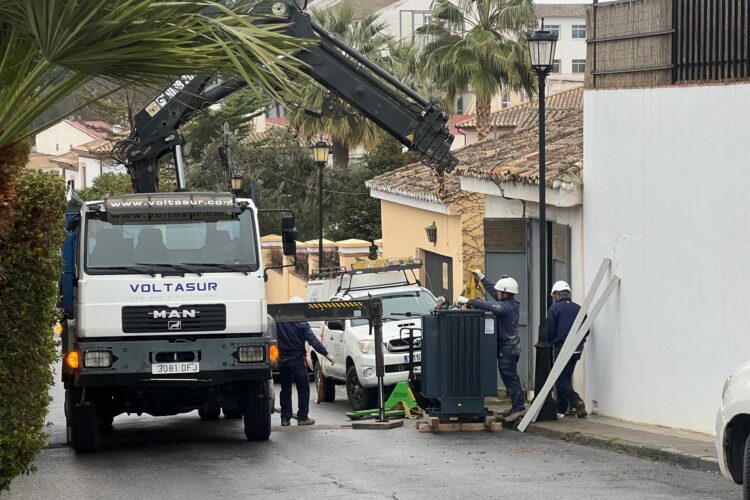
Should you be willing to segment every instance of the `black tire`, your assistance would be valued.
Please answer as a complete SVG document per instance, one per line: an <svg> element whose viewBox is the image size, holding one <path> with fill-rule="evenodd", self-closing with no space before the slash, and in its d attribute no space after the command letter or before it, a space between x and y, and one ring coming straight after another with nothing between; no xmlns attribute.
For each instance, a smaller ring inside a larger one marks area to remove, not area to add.
<svg viewBox="0 0 750 500"><path fill-rule="evenodd" d="M99 429L102 434L111 434L113 431L113 424L114 416L110 414L99 414L97 420L97 424Z"/></svg>
<svg viewBox="0 0 750 500"><path fill-rule="evenodd" d="M745 441L744 449L743 454L743 477L742 475L743 483L743 500L750 500L750 433Z"/></svg>
<svg viewBox="0 0 750 500"><path fill-rule="evenodd" d="M377 390L374 388L363 388L359 382L355 366L351 365L347 370L346 375L346 391L349 402L354 411L360 411L375 408L377 405Z"/></svg>
<svg viewBox="0 0 750 500"><path fill-rule="evenodd" d="M271 411L272 409L270 397L268 393L268 385L266 381L261 381L251 385L245 404L244 421L244 432L248 441L265 441L269 439L271 432Z"/></svg>
<svg viewBox="0 0 750 500"><path fill-rule="evenodd" d="M226 419L237 419L242 417L242 413L241 410L237 409L238 408L232 409L222 407L222 411Z"/></svg>
<svg viewBox="0 0 750 500"><path fill-rule="evenodd" d="M66 445L72 445L72 415L73 395L73 391L70 389L65 389L64 410L65 419L66 423Z"/></svg>
<svg viewBox="0 0 750 500"><path fill-rule="evenodd" d="M201 420L215 420L219 419L222 410L218 407L206 408L208 409L200 408L198 411Z"/></svg>
<svg viewBox="0 0 750 500"><path fill-rule="evenodd" d="M335 402L335 382L326 378L322 372L322 369L319 363L315 363L314 379L316 390L320 391L320 402Z"/></svg>
<svg viewBox="0 0 750 500"><path fill-rule="evenodd" d="M71 425L72 437L72 443L76 453L86 453L95 452L98 447L99 436L96 409L95 405L89 402L83 405L71 407L72 419Z"/></svg>

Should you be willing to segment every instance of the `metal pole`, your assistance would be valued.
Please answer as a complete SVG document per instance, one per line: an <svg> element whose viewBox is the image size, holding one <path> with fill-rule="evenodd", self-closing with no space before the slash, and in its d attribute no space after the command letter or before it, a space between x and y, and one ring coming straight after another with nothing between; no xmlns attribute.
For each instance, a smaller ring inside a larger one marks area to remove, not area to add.
<svg viewBox="0 0 750 500"><path fill-rule="evenodd" d="M318 181L319 185L319 243L319 258L318 269L323 269L323 170L325 166L325 163L321 162L317 165L319 165L319 177Z"/></svg>
<svg viewBox="0 0 750 500"><path fill-rule="evenodd" d="M548 341L546 317L548 288L547 283L547 261L548 255L546 209L546 133L545 108L546 102L545 87L546 71L537 72L539 83L539 219L539 322L538 341L536 345L535 395L542 394L542 389L551 369L552 363L552 354L551 347ZM537 420L541 421L550 420L556 420L556 409L551 397L547 395Z"/></svg>
<svg viewBox="0 0 750 500"><path fill-rule="evenodd" d="M385 413L384 402L384 383L383 379L385 373L384 369L383 346L382 317L382 300L374 297L371 301L371 319L374 332L376 370L376 374L378 381L378 399L379 417L376 422L384 422L388 421Z"/></svg>

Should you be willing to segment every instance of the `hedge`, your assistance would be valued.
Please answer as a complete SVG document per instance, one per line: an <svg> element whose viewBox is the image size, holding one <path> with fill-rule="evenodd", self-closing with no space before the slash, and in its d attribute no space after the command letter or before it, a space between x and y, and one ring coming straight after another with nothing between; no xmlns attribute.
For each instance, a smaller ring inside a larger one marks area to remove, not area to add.
<svg viewBox="0 0 750 500"><path fill-rule="evenodd" d="M53 365L58 358L53 335L53 326L57 318L58 283L62 270L60 251L65 236L64 217L66 203L64 181L57 175L26 171L15 179L16 194L10 215L9 228L5 241L0 241L0 370L0 491L7 489L13 477L33 471L33 460L45 442L44 426L50 397L49 390L53 383Z"/></svg>

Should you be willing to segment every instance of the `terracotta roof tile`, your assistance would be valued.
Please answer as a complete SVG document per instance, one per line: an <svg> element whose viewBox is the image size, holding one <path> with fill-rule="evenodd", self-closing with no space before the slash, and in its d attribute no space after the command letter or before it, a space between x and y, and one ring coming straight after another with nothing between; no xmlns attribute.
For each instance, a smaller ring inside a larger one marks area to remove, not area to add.
<svg viewBox="0 0 750 500"><path fill-rule="evenodd" d="M511 107L494 112L491 116L491 122L492 126L500 128L512 128L517 126L525 120L527 120L529 112L533 109L535 117L539 102L535 100L530 102L518 104ZM583 86L579 86L569 90L553 94L547 96L545 103L547 110L562 109L583 109ZM463 129L471 129L476 128L476 117L459 123L458 122L457 127Z"/></svg>
<svg viewBox="0 0 750 500"><path fill-rule="evenodd" d="M67 123L95 139L103 139L113 135L113 128L111 124L100 120L86 121L66 120Z"/></svg>
<svg viewBox="0 0 750 500"><path fill-rule="evenodd" d="M445 191L443 197L438 197L436 190L438 185L435 171L421 164L412 164L381 175L365 182L367 188L391 194L399 195L419 200L440 203L460 191L460 181L457 175L446 174L444 183Z"/></svg>

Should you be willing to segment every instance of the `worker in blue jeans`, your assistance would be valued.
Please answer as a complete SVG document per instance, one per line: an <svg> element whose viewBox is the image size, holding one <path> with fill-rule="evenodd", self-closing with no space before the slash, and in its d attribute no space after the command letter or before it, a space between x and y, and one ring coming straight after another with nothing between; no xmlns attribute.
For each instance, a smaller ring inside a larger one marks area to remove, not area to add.
<svg viewBox="0 0 750 500"><path fill-rule="evenodd" d="M324 356L333 365L334 359L315 336L307 322L277 323L277 340L279 351L280 374L281 390L280 396L281 414L281 426L289 426L292 415L292 382L296 385L298 397L298 411L297 415L298 425L313 425L316 421L308 416L310 392L309 383L305 362L306 351L305 342L309 343L314 350ZM305 302L297 296L290 298L289 303L300 303Z"/></svg>
<svg viewBox="0 0 750 500"><path fill-rule="evenodd" d="M471 308L489 311L495 315L496 319L498 369L502 380L510 396L512 404L511 409L499 414L508 422L513 422L525 415L524 395L520 379L517 372L517 367L520 356L520 340L518 328L520 304L514 298L518 291L518 283L512 277L504 276L494 284L486 278L479 268L471 271L484 287L487 294L496 300L495 302L459 297L457 302L460 306L466 304Z"/></svg>
<svg viewBox="0 0 750 500"><path fill-rule="evenodd" d="M549 309L547 319L548 339L553 348L556 358L565 342L580 310L580 306L571 300L571 289L568 283L564 281L558 281L553 285L551 294L555 302ZM585 337L576 348L574 353L563 369L556 383L556 402L558 419L563 418L569 408L575 409L576 414L579 418L586 417L587 413L583 400L573 388L572 378L577 363L580 359L585 341Z"/></svg>

